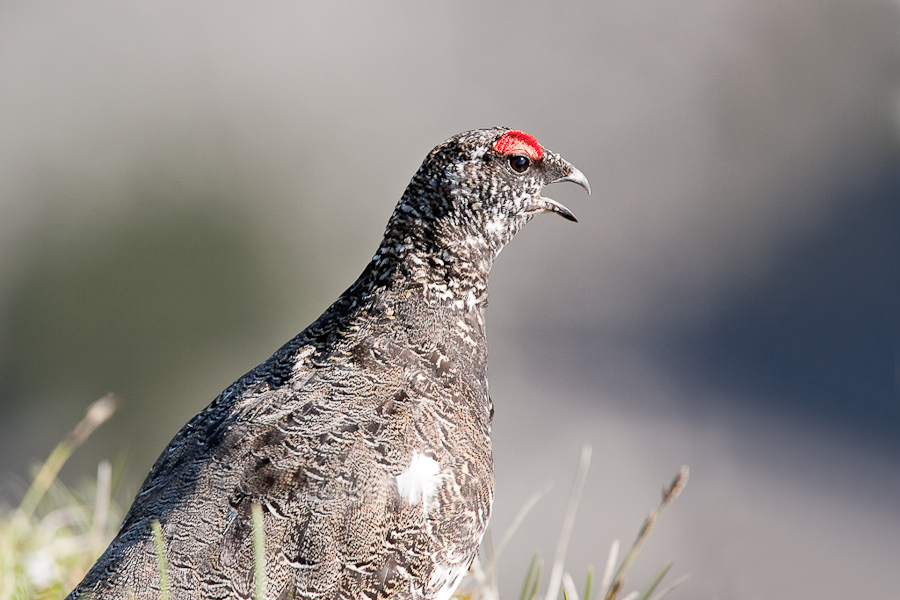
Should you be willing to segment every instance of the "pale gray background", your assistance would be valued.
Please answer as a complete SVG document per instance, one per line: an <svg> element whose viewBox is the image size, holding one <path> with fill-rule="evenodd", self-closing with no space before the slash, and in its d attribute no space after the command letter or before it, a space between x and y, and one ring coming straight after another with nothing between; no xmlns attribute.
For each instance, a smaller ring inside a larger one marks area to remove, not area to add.
<svg viewBox="0 0 900 600"><path fill-rule="evenodd" d="M900 365L900 14L896 2L801 0L521 2L33 2L7 0L0 5L0 447L3 497L13 501L29 462L44 457L93 399L112 389L125 399L121 413L83 447L64 473L70 483L91 475L100 457L120 457L128 466L123 486L132 491L177 428L230 383L306 325L355 278L375 249L389 212L428 149L459 130L502 124L529 131L585 171L595 191L590 199L573 185L547 190L580 216L577 225L546 216L531 223L499 258L492 281L489 323L497 480L494 528L502 530L525 499L551 479L558 484L527 522L501 565L502 594L515 598L531 554L551 555L579 448L591 442L595 458L570 552L572 573L580 585L586 564L601 565L612 538L629 542L665 483L683 462L692 465L692 482L652 537L629 585L643 585L664 560L675 559L673 574L694 573L673 598L900 598L900 410L898 388Z"/></svg>

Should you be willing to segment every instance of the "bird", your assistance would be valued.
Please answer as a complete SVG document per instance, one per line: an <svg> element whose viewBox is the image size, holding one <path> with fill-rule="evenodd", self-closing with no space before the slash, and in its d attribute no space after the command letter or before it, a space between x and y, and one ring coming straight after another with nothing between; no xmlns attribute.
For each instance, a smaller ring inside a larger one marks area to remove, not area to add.
<svg viewBox="0 0 900 600"><path fill-rule="evenodd" d="M540 194L546 184L571 181L590 193L589 181L581 171L523 131L495 127L458 133L430 151L406 188L389 219L381 244L357 280L315 321L266 360L233 383L176 434L150 470L113 541L67 598L102 600L163 597L163 587L171 600L251 598L255 591L253 511L262 513L266 596L279 599L448 600L475 558L490 516L493 499L492 423L494 411L488 388L485 324L488 278L494 259L524 224L537 214L554 213L575 222L575 215L564 205Z"/></svg>

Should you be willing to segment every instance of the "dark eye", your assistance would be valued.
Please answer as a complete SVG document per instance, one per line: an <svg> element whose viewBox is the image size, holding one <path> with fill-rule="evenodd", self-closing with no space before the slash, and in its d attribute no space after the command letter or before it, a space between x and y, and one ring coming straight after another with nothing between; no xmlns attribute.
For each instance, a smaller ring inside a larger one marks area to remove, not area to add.
<svg viewBox="0 0 900 600"><path fill-rule="evenodd" d="M515 172L520 173L524 173L530 166L531 162L529 158L525 156L518 155L514 155L509 157L509 165Z"/></svg>

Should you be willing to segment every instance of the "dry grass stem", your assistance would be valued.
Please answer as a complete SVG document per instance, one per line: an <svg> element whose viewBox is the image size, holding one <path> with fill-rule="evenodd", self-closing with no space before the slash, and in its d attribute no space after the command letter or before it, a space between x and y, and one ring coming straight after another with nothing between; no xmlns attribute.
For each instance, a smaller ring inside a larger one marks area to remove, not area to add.
<svg viewBox="0 0 900 600"><path fill-rule="evenodd" d="M669 486L664 487L661 502L657 509L650 513L644 523L635 541L616 572L615 578L605 596L605 600L615 600L624 585L625 575L637 557L643 544L665 510L678 496L687 484L689 473L688 466L682 466L678 473Z"/></svg>
<svg viewBox="0 0 900 600"><path fill-rule="evenodd" d="M546 594L546 600L555 600L559 594L562 578L566 551L574 524L581 495L585 484L590 463L592 450L590 445L583 445L569 501L559 536Z"/></svg>
<svg viewBox="0 0 900 600"><path fill-rule="evenodd" d="M265 533L263 519L262 509L261 505L254 503L251 508L252 516L254 561L254 600L265 600L267 592L265 546Z"/></svg>
<svg viewBox="0 0 900 600"><path fill-rule="evenodd" d="M98 427L111 417L115 412L118 402L117 398L112 394L108 394L90 405L85 416L70 433L67 438L56 446L38 472L18 507L20 511L27 519L31 517L41 500L55 480L60 470L76 448Z"/></svg>

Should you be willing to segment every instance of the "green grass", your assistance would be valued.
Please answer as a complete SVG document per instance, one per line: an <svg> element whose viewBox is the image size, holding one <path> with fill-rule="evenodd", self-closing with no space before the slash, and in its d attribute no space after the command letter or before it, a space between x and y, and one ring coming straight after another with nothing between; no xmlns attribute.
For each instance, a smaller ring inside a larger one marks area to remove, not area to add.
<svg viewBox="0 0 900 600"><path fill-rule="evenodd" d="M108 460L99 463L96 483L83 494L72 490L57 481L57 474L71 454L95 429L112 416L116 407L116 399L110 395L92 403L86 415L37 470L28 489L17 507L0 506L0 600L58 599L64 597L80 580L112 539L123 515L112 499L112 468Z"/></svg>
<svg viewBox="0 0 900 600"><path fill-rule="evenodd" d="M157 519L154 519L151 524L152 533L154 540L157 558L157 565L160 581L160 600L169 600L169 594L170 586L168 576L168 563L166 555L165 541L163 535L160 523Z"/></svg>
<svg viewBox="0 0 900 600"><path fill-rule="evenodd" d="M117 400L108 395L93 403L82 420L37 470L31 483L18 507L0 507L0 600L37 600L62 598L77 584L114 536L123 513L112 500L111 467L108 461L100 462L96 483L84 493L76 493L59 482L56 476L74 450L100 425L113 415ZM588 568L580 594L565 564L566 553L590 462L591 448L586 446L582 452L548 577L543 587L544 561L538 556L534 557L526 573L518 600L590 600L659 600L688 577L680 577L662 589L661 583L672 567L672 563L666 564L642 590L623 594L626 576L651 532L667 508L686 486L688 470L684 466L669 485L664 487L661 502L644 521L632 546L620 561L618 539L612 542L600 581L596 583L593 568ZM462 600L498 600L500 596L496 579L496 566L500 555L530 511L550 487L538 492L527 500L494 549L487 535L481 555L457 590L456 597ZM265 536L261 506L253 505L254 600L266 599ZM159 567L161 599L168 600L169 592L165 542L159 522L154 520L153 529Z"/></svg>

